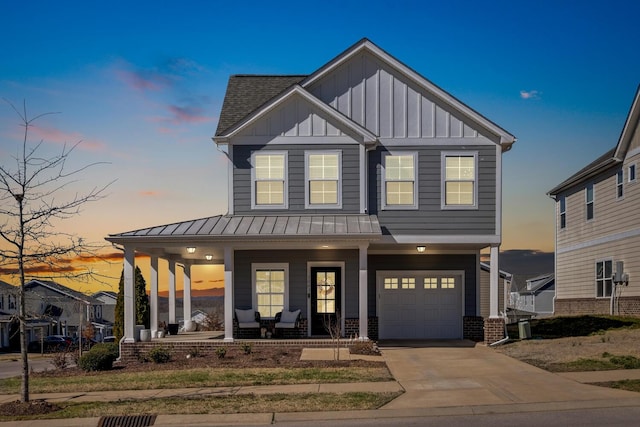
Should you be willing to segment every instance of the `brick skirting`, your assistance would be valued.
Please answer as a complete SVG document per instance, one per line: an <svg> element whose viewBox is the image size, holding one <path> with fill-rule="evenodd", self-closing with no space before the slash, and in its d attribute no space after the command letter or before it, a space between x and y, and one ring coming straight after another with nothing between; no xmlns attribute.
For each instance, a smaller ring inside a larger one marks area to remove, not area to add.
<svg viewBox="0 0 640 427"><path fill-rule="evenodd" d="M484 321L484 338L485 344L489 345L502 339L505 337L504 333L505 323L503 318L485 318Z"/></svg>
<svg viewBox="0 0 640 427"><path fill-rule="evenodd" d="M479 316L463 316L463 339L471 340L476 342L480 342L484 341L484 319Z"/></svg>
<svg viewBox="0 0 640 427"><path fill-rule="evenodd" d="M574 298L570 299L555 299L554 315L558 316L577 315L600 314L610 315L610 298ZM627 316L640 316L640 297L620 297L616 302L616 314Z"/></svg>

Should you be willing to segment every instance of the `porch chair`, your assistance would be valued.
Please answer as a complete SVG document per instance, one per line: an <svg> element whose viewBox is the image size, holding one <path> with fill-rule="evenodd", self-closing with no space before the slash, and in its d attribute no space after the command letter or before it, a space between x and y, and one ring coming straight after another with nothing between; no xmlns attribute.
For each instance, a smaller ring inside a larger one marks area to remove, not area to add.
<svg viewBox="0 0 640 427"><path fill-rule="evenodd" d="M238 328L243 329L247 329L260 328L260 313L252 309L245 309L247 310L239 309L235 309L235 315L238 326Z"/></svg>
<svg viewBox="0 0 640 427"><path fill-rule="evenodd" d="M299 327L301 316L301 311L299 308L298 310L292 311L284 310L276 314L275 319L274 331L281 329L295 329Z"/></svg>

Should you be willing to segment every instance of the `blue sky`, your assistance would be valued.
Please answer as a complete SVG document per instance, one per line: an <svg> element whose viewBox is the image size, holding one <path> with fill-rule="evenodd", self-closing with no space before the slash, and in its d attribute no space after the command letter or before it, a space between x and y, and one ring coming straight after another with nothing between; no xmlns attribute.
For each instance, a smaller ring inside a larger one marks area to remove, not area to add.
<svg viewBox="0 0 640 427"><path fill-rule="evenodd" d="M73 159L76 163L102 161L110 163L89 170L82 185L106 183L116 178L108 198L90 205L67 227L99 241L107 234L226 212L226 161L212 143L228 77L232 74L309 74L364 36L519 139L512 151L504 156L504 249L553 250L553 204L545 192L616 144L640 77L640 58L638 54L640 3L633 1L538 1L534 2L422 1L223 2L186 0L179 2L160 1L62 2L37 1L4 3L0 17L1 60L0 65L0 96L20 106L24 99L31 113L61 112L38 121L32 137L44 140L46 149L59 149L61 143L83 141ZM0 103L0 160L15 153L20 121L6 103Z"/></svg>

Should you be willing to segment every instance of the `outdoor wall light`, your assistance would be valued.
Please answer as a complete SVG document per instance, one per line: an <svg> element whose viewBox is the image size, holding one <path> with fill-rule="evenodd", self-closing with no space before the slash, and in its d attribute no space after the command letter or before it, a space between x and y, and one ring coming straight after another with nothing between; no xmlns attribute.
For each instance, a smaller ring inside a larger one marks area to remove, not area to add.
<svg viewBox="0 0 640 427"><path fill-rule="evenodd" d="M187 252L187 253L191 254L195 253L196 247L188 247L186 248Z"/></svg>
<svg viewBox="0 0 640 427"><path fill-rule="evenodd" d="M426 247L421 245L420 246L416 246L416 248L417 252L422 253L424 253L426 251Z"/></svg>
<svg viewBox="0 0 640 427"><path fill-rule="evenodd" d="M207 261L211 261L213 259L213 255L209 254L207 254L206 253L205 258Z"/></svg>

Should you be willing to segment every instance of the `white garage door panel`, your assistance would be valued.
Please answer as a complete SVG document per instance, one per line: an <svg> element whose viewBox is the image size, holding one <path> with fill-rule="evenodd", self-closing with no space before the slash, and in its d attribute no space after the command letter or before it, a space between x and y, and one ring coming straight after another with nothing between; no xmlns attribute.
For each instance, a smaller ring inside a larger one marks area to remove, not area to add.
<svg viewBox="0 0 640 427"><path fill-rule="evenodd" d="M379 334L381 339L457 339L462 338L462 276L458 273L439 272L435 274L431 272L424 271L420 272L380 272L378 276L380 297L379 312ZM435 282L425 289L424 283L425 276L431 279ZM455 279L452 284L451 278ZM408 277L412 278L407 282Z"/></svg>

